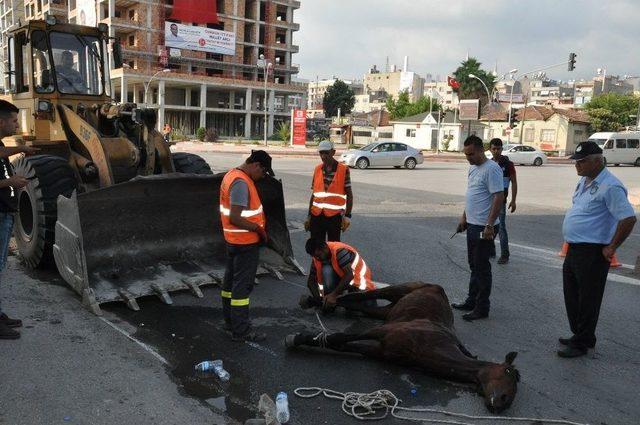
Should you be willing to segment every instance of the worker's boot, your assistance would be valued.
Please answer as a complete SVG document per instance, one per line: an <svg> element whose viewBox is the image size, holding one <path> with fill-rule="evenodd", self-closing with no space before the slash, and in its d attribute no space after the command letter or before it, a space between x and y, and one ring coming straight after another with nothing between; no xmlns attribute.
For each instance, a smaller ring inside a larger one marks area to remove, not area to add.
<svg viewBox="0 0 640 425"><path fill-rule="evenodd" d="M14 329L8 326L4 323L0 323L0 339L16 339L20 338L20 333Z"/></svg>

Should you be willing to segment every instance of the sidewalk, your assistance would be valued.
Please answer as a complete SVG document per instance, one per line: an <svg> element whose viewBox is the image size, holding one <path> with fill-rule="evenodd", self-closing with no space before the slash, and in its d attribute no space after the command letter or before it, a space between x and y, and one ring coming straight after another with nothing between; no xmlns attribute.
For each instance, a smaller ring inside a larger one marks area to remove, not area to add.
<svg viewBox="0 0 640 425"><path fill-rule="evenodd" d="M187 142L179 142L172 145L172 150L178 152L209 152L243 154L250 154L251 150L264 149L273 156L312 157L317 157L317 151L315 146L304 147L300 146L291 147L291 146L270 145L266 147L261 144L214 143L208 143L196 141L189 141ZM424 151L423 153L425 160L437 162L466 162L464 155L460 152L455 152L437 153L430 151ZM547 161L551 164L570 164L573 162L567 157L549 157ZM347 145L336 145L336 155L340 155L347 150Z"/></svg>

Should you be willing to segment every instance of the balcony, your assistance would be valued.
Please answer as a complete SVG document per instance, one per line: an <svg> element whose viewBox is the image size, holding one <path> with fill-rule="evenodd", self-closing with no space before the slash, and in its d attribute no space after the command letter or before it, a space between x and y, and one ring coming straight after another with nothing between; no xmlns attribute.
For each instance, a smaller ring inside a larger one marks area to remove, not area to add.
<svg viewBox="0 0 640 425"><path fill-rule="evenodd" d="M111 26L113 26L115 31L121 33L128 33L139 30L142 30L146 28L144 24L140 21L134 19L120 18L112 17L101 20L101 22L109 24Z"/></svg>

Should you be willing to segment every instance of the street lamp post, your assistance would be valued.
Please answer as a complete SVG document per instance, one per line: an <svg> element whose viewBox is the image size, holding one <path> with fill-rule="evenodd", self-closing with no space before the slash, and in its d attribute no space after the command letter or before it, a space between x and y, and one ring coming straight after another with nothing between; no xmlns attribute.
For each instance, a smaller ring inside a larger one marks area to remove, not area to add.
<svg viewBox="0 0 640 425"><path fill-rule="evenodd" d="M488 98L488 103L491 110L492 101L491 95L487 86L484 81L477 76L473 74L471 74L467 75L471 78L477 79L481 83L485 90ZM489 129L488 130L488 135L490 135L491 129L491 122L490 115L489 115L488 124ZM491 111L489 111L489 113L490 114Z"/></svg>
<svg viewBox="0 0 640 425"><path fill-rule="evenodd" d="M268 120L268 111L267 90L267 86L268 74L269 70L273 67L273 64L267 60L265 58L264 54L261 54L258 62L258 66L263 68L264 82L264 135L264 145L267 146L268 144L267 140Z"/></svg>
<svg viewBox="0 0 640 425"><path fill-rule="evenodd" d="M150 84L155 77L162 73L166 73L172 71L169 69L163 69L158 71L148 80L149 81L145 84L144 101L145 105L148 105L148 98L147 100L148 95L148 91Z"/></svg>

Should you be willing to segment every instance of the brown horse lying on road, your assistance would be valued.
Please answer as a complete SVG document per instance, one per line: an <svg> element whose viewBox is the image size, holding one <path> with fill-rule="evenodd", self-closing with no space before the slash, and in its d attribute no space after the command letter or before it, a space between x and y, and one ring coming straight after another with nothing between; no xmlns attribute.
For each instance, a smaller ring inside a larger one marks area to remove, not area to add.
<svg viewBox="0 0 640 425"><path fill-rule="evenodd" d="M517 354L513 352L507 354L504 363L479 361L469 353L456 336L451 308L442 286L418 282L412 282L367 292L347 294L338 298L338 306L361 312L372 317L384 319L386 323L359 334L334 333L325 334L300 333L286 336L285 343L287 347L306 346L326 348L337 351L357 353L370 357L420 369L435 376L460 382L476 384L479 392L484 398L487 409L493 413L501 412L510 406L516 394L519 372L512 364ZM379 307L371 306L368 300L386 299L390 304Z"/></svg>

